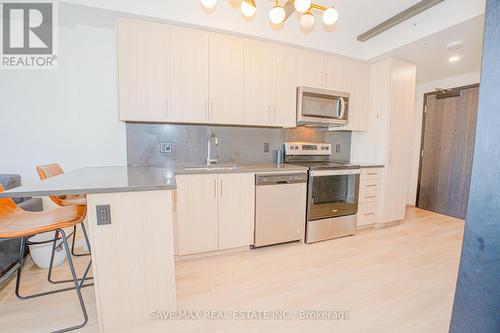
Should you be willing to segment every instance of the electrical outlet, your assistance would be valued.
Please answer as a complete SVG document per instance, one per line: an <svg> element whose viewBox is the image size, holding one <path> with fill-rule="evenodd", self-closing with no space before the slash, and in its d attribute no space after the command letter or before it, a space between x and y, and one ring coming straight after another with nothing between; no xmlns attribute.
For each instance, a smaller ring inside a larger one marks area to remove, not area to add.
<svg viewBox="0 0 500 333"><path fill-rule="evenodd" d="M166 143L160 143L160 153L171 153L172 151L172 143L168 142Z"/></svg>
<svg viewBox="0 0 500 333"><path fill-rule="evenodd" d="M107 225L111 224L111 220L110 205L108 204L106 205L96 205L96 211L97 225Z"/></svg>
<svg viewBox="0 0 500 333"><path fill-rule="evenodd" d="M270 151L270 144L268 143L264 143L264 152L267 153Z"/></svg>
<svg viewBox="0 0 500 333"><path fill-rule="evenodd" d="M336 149L336 153L340 153L341 149L341 145L340 144L336 144L336 148L334 149Z"/></svg>

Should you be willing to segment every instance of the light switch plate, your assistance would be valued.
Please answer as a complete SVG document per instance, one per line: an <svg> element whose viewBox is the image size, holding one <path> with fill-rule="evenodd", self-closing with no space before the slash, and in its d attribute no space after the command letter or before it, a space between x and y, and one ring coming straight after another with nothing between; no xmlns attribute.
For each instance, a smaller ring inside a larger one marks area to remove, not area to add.
<svg viewBox="0 0 500 333"><path fill-rule="evenodd" d="M111 218L110 205L108 204L106 205L96 205L96 211L97 225L107 225L111 224Z"/></svg>
<svg viewBox="0 0 500 333"><path fill-rule="evenodd" d="M168 142L164 143L160 143L160 153L171 153L172 151L172 143Z"/></svg>

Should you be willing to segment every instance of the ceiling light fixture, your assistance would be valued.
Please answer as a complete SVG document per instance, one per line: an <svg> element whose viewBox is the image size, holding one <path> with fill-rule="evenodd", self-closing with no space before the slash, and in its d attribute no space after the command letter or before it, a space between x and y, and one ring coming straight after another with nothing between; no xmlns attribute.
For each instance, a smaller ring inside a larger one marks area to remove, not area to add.
<svg viewBox="0 0 500 333"><path fill-rule="evenodd" d="M312 28L314 24L315 20L315 19L311 12L309 11L308 11L300 16L300 24L302 28L306 30Z"/></svg>
<svg viewBox="0 0 500 333"><path fill-rule="evenodd" d="M324 24L328 26L334 25L337 21L339 16L339 13L335 7L326 7L312 3L312 0L286 0L281 6L279 0L275 0L274 5L269 12L269 19L272 24L280 24L287 20L294 12L298 12L302 14L300 17L300 24L303 29L307 30L313 27L315 22L315 18L312 11L318 11L322 12L322 19ZM247 17L251 17L255 15L257 9L255 0L242 0L240 4L240 9L242 14ZM202 6L209 9L215 7L217 0L200 0Z"/></svg>
<svg viewBox="0 0 500 333"><path fill-rule="evenodd" d="M241 6L240 8L242 13L247 17L252 17L256 12L256 5L254 0L244 0L241 2Z"/></svg>
<svg viewBox="0 0 500 333"><path fill-rule="evenodd" d="M312 1L310 0L295 0L294 3L296 11L297 11L301 13L307 12L310 8L312 4Z"/></svg>
<svg viewBox="0 0 500 333"><path fill-rule="evenodd" d="M210 9L214 7L215 7L215 6L217 2L217 0L200 0L201 3L203 7L208 8L206 9Z"/></svg>
<svg viewBox="0 0 500 333"><path fill-rule="evenodd" d="M284 21L286 14L284 9L281 5L280 7L278 0L275 0L275 4L269 13L269 17L270 21L274 24L280 24Z"/></svg>
<svg viewBox="0 0 500 333"><path fill-rule="evenodd" d="M452 56L447 60L452 63L457 62L461 59L460 58L459 56Z"/></svg>
<svg viewBox="0 0 500 333"><path fill-rule="evenodd" d="M328 25L332 25L336 23L337 20L339 15L337 9L333 7L329 8L327 8L323 13L322 19L323 19L324 24Z"/></svg>

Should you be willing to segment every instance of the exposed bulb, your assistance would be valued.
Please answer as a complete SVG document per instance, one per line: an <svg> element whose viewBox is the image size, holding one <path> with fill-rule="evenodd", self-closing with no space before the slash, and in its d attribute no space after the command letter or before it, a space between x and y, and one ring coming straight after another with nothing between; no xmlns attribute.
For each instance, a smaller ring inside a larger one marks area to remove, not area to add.
<svg viewBox="0 0 500 333"><path fill-rule="evenodd" d="M200 0L201 3L203 7L208 8L206 9L210 9L212 8L216 5L217 1L218 0Z"/></svg>
<svg viewBox="0 0 500 333"><path fill-rule="evenodd" d="M315 20L314 16L309 12L305 12L307 13L302 14L300 20L300 24L302 28L306 30L311 28L314 24Z"/></svg>
<svg viewBox="0 0 500 333"><path fill-rule="evenodd" d="M311 6L312 1L310 0L295 0L294 4L295 6L296 11L297 11L301 13L307 12Z"/></svg>
<svg viewBox="0 0 500 333"><path fill-rule="evenodd" d="M323 13L322 19L323 19L324 24L329 25L334 25L337 20L339 15L337 10L333 7L329 8L327 8Z"/></svg>
<svg viewBox="0 0 500 333"><path fill-rule="evenodd" d="M270 21L274 24L279 24L283 22L285 18L285 12L284 8L278 5L276 5L271 9L269 13L269 17Z"/></svg>
<svg viewBox="0 0 500 333"><path fill-rule="evenodd" d="M256 6L254 0L243 0L240 8L243 15L247 17L252 17L256 12Z"/></svg>

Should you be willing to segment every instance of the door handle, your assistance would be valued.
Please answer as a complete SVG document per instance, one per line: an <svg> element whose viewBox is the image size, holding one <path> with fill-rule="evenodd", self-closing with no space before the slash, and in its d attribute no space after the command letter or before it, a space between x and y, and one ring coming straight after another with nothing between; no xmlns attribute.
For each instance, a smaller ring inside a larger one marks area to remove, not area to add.
<svg viewBox="0 0 500 333"><path fill-rule="evenodd" d="M216 199L217 195L216 182L216 179L214 179L213 182L213 195Z"/></svg>
<svg viewBox="0 0 500 333"><path fill-rule="evenodd" d="M223 189L222 191L223 186L222 179L220 179L220 195L221 199L223 195Z"/></svg>

